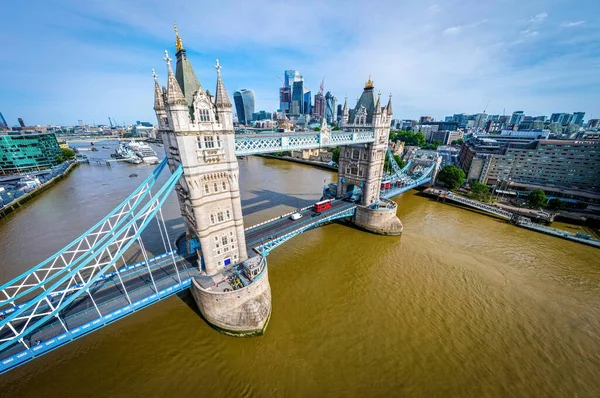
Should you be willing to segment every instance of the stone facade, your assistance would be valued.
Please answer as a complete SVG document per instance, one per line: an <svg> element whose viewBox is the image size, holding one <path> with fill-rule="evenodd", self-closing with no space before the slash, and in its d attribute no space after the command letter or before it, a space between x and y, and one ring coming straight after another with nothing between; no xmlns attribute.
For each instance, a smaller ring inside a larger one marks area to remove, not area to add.
<svg viewBox="0 0 600 398"><path fill-rule="evenodd" d="M375 131L375 142L368 144L342 147L340 151L338 179L338 189L337 196L342 197L355 188L359 188L362 193L360 203L365 206L371 205L379 200L379 193L386 153L388 146L390 126L392 115L391 95L387 106L381 108L379 95L375 100L373 83L370 79L366 84L363 92L354 109L349 111L346 99L342 114L342 126L344 130L356 132L363 131Z"/></svg>
<svg viewBox="0 0 600 398"><path fill-rule="evenodd" d="M361 206L357 207L353 221L355 225L370 232L383 235L401 235L403 230L403 226L396 214L397 210L397 207L395 203L390 201L385 202L391 202L390 207L383 208L379 207L375 209Z"/></svg>
<svg viewBox="0 0 600 398"><path fill-rule="evenodd" d="M210 275L217 273L226 265L243 261L247 256L239 188L239 173L237 160L235 156L232 108L220 75L220 67L217 60L217 85L215 97L204 91L199 83L185 83L186 88L196 87L197 91L191 96L191 104L184 96L179 83L174 75L167 54L168 72L168 88L161 91L155 82L155 108L164 146L169 162L169 167L173 170L181 163L184 168L184 174L176 188L181 212L186 224L188 240L198 238L200 244L199 259L201 269ZM180 76L196 76L186 70L190 65L186 58L184 65L178 65L178 70L183 70ZM185 58L178 56L178 62Z"/></svg>
<svg viewBox="0 0 600 398"><path fill-rule="evenodd" d="M227 292L214 292L203 289L196 280L192 278L192 294L204 318L214 327L226 334L244 337L264 334L271 314L271 292L268 277L268 271L265 265L263 273L249 285L241 289Z"/></svg>

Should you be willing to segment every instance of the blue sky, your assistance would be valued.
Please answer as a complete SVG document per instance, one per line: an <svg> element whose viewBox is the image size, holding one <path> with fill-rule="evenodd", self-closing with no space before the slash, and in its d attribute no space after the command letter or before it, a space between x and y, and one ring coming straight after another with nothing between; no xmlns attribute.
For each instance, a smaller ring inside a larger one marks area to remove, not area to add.
<svg viewBox="0 0 600 398"><path fill-rule="evenodd" d="M489 100L488 114L522 110L532 115L560 112L586 111L586 118L600 118L600 0L445 0L297 1L132 1L98 0L56 1L0 0L2 23L0 39L0 109L11 126L22 116L27 124L75 124L79 118L86 122L107 123L109 115L119 121L154 120L151 69L155 68L163 85L167 79L163 51L167 48L174 59L173 23L177 23L182 40L202 86L213 91L216 83L215 58L220 59L224 81L231 96L236 89L251 88L256 92L256 109L275 110L278 106L278 90L284 69L299 69L308 88L316 92L324 76L326 90L330 90L342 101L346 94L352 107L370 73L382 94L394 93L394 118L416 118L424 114L440 118L447 114L481 112Z"/></svg>

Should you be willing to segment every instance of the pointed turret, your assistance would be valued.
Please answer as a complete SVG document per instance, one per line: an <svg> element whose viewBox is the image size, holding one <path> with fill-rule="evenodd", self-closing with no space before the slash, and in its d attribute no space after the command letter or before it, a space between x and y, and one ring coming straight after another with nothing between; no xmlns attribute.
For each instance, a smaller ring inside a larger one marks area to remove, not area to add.
<svg viewBox="0 0 600 398"><path fill-rule="evenodd" d="M176 36L176 71L175 73L176 79L185 98L188 106L192 106L193 98L197 91L202 89L189 60L188 61L186 51L183 46L181 37L179 36L177 26L174 25Z"/></svg>
<svg viewBox="0 0 600 398"><path fill-rule="evenodd" d="M171 59L168 54L168 50L165 50L165 56L164 60L166 61L168 68L168 74L167 97L167 104L172 105L180 104L187 105L185 98L177 81L173 73L171 65Z"/></svg>
<svg viewBox="0 0 600 398"><path fill-rule="evenodd" d="M389 101L387 107L386 106L387 111L387 115L390 116L393 114L392 107L392 93L390 93L389 96Z"/></svg>
<svg viewBox="0 0 600 398"><path fill-rule="evenodd" d="M327 133L329 130L325 117L323 117L321 121L320 132L323 133Z"/></svg>
<svg viewBox="0 0 600 398"><path fill-rule="evenodd" d="M382 113L382 109L380 105L380 99L381 93L379 92L377 96L377 101L374 108L374 114L380 114Z"/></svg>
<svg viewBox="0 0 600 398"><path fill-rule="evenodd" d="M347 96L345 96L345 101L343 106L341 118L341 122L342 126L348 124L349 118L349 111L347 101Z"/></svg>
<svg viewBox="0 0 600 398"><path fill-rule="evenodd" d="M163 98L161 90L159 84L157 80L157 74L156 74L154 69L152 69L152 75L154 79L155 85L155 90L154 97L155 95L154 104L154 110L156 111L165 110L165 107Z"/></svg>
<svg viewBox="0 0 600 398"><path fill-rule="evenodd" d="M232 106L223 82L221 76L221 67L217 58L215 67L217 71L217 82L215 98L215 105L219 108L231 108Z"/></svg>

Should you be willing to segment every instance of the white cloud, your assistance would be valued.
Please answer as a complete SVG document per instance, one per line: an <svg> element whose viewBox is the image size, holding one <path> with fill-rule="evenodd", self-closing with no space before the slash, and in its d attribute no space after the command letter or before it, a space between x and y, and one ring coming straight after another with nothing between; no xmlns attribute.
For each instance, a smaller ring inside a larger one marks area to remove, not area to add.
<svg viewBox="0 0 600 398"><path fill-rule="evenodd" d="M446 35L450 35L457 34L461 32L466 29L476 28L477 27L488 22L488 19L484 19L479 21L471 23L472 24L460 25L454 26L443 30L442 33Z"/></svg>
<svg viewBox="0 0 600 398"><path fill-rule="evenodd" d="M428 9L431 12L435 13L441 11L441 7L437 4L436 4L429 6Z"/></svg>
<svg viewBox="0 0 600 398"><path fill-rule="evenodd" d="M580 26L586 23L586 21L580 20L581 21L568 22L564 22L559 25L562 27L573 27Z"/></svg>
<svg viewBox="0 0 600 398"><path fill-rule="evenodd" d="M539 22L545 20L548 16L549 15L545 12L541 12L534 16L531 20L531 22Z"/></svg>

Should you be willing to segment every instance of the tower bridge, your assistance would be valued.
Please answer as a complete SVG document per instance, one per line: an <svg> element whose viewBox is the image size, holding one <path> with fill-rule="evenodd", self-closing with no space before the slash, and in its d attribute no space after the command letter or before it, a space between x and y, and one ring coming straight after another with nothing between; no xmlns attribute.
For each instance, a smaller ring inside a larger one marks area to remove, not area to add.
<svg viewBox="0 0 600 398"><path fill-rule="evenodd" d="M286 134L234 135L231 103L221 76L221 65L216 61L217 82L214 96L203 89L191 66L178 33L176 40L176 73L171 69L171 60L166 50L167 86L161 88L154 72L154 106L167 158L119 206L81 236L46 260L0 287L0 374L174 294L189 288L204 318L215 328L233 336L261 335L265 330L271 315L271 295L266 258L270 252L297 235L335 220L344 219L367 231L383 235L400 235L403 227L396 215L397 207L389 198L431 181L437 164L408 165L401 170L390 155L393 174L383 174L392 114L391 94L387 106L380 106L380 95L375 95L373 82L369 79L356 106L351 110L345 100L342 115L342 131L330 131L324 121L320 132ZM332 146L341 146L337 183L323 193L332 197L326 208L317 211L312 207L298 210L294 221L288 214L245 229L240 196L237 156ZM186 232L175 242L169 242L161 207L171 191L176 192ZM151 221L157 223L165 253L151 258L147 255L141 234ZM130 248L137 248L144 258L132 265L126 255ZM159 187L157 179L168 168L172 175Z"/></svg>

